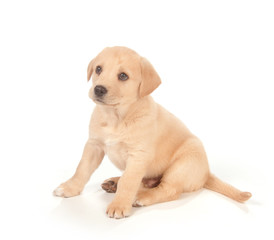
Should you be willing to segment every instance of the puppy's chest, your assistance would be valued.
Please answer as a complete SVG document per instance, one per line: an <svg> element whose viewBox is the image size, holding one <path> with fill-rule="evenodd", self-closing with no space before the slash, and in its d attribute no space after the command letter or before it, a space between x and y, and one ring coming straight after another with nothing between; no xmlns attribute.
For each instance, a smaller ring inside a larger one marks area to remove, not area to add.
<svg viewBox="0 0 274 240"><path fill-rule="evenodd" d="M109 159L112 161L115 166L121 170L124 170L126 166L126 164L128 157L128 150L126 144L125 144L122 142L117 142L119 143L111 144L106 144L104 150Z"/></svg>
<svg viewBox="0 0 274 240"><path fill-rule="evenodd" d="M127 136L124 129L120 127L116 127L109 124L107 124L101 123L101 127L97 129L96 133L97 137L104 145L104 152L113 163L115 166L122 170L124 170L126 165L126 161L128 157L128 153Z"/></svg>

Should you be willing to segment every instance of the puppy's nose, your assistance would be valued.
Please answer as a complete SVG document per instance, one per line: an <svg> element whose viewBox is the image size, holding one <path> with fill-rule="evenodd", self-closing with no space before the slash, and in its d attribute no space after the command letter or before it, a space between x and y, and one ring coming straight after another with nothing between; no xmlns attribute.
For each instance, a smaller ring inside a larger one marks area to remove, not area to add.
<svg viewBox="0 0 274 240"><path fill-rule="evenodd" d="M96 96L101 97L107 93L107 89L103 86L102 85L98 85L94 88L94 92Z"/></svg>

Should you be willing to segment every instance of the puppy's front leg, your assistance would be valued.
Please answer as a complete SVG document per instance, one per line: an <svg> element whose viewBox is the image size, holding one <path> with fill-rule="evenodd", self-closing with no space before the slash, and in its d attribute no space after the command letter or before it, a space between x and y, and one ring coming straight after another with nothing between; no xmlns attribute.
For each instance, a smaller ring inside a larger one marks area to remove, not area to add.
<svg viewBox="0 0 274 240"><path fill-rule="evenodd" d="M85 185L88 181L91 175L100 164L101 163L104 156L104 152L102 147L97 142L92 140L88 140L85 146L82 157L75 173L73 177L64 183L54 190L53 194L56 196L63 197L72 197L80 194L83 189Z"/></svg>
<svg viewBox="0 0 274 240"><path fill-rule="evenodd" d="M118 219L129 216L134 200L141 183L146 171L146 165L143 161L139 161L136 159L130 159L128 162L124 173L119 180L115 197L111 204L108 207L106 212L110 218L114 218L113 217Z"/></svg>

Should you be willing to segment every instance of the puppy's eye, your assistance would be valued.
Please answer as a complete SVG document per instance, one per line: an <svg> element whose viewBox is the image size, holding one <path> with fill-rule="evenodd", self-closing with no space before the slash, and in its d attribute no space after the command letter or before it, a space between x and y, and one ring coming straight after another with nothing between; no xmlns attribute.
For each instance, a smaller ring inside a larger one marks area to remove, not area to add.
<svg viewBox="0 0 274 240"><path fill-rule="evenodd" d="M127 78L129 78L127 74L123 73L121 73L118 75L118 79L122 81L125 81L129 79Z"/></svg>
<svg viewBox="0 0 274 240"><path fill-rule="evenodd" d="M101 66L97 66L95 71L97 75L98 74L99 75L102 71L102 67Z"/></svg>

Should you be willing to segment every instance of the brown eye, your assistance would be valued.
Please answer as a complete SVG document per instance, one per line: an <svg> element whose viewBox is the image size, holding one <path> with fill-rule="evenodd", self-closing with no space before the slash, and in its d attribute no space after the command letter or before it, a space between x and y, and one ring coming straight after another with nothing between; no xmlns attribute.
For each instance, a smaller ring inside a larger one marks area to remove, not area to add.
<svg viewBox="0 0 274 240"><path fill-rule="evenodd" d="M95 71L97 75L98 74L99 75L102 71L102 67L101 66L97 66Z"/></svg>
<svg viewBox="0 0 274 240"><path fill-rule="evenodd" d="M128 75L124 73L120 73L118 76L119 80L124 81L128 80L129 76L128 78Z"/></svg>

